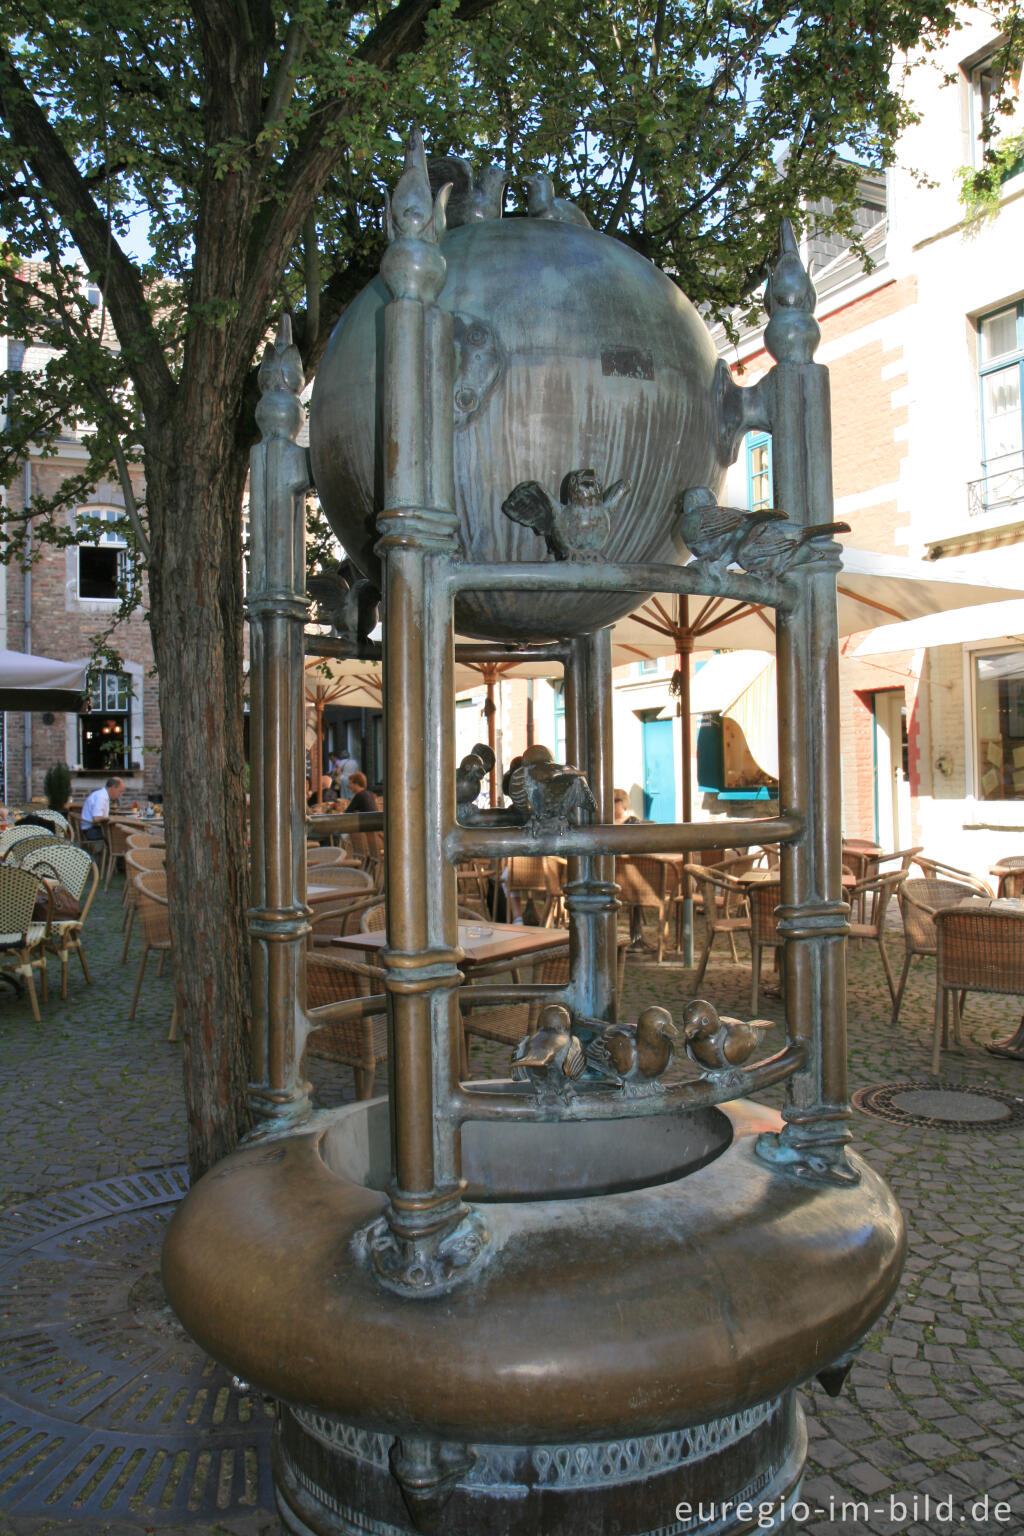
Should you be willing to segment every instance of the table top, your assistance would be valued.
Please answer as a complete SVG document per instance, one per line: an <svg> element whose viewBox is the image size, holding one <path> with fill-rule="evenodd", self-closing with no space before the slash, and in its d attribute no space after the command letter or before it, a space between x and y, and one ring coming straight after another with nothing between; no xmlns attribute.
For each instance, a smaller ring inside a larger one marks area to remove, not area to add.
<svg viewBox="0 0 1024 1536"><path fill-rule="evenodd" d="M371 897L375 894L372 884L365 884L359 881L330 883L326 884L311 880L307 882L306 894L307 900L312 904L337 899L345 899L351 896L362 897ZM381 901L385 900L382 893L377 893ZM338 866L328 866L333 868Z"/></svg>
<svg viewBox="0 0 1024 1536"><path fill-rule="evenodd" d="M936 919L948 912L963 911L974 913L985 911L1024 918L1024 898L988 897L978 895L965 898L951 907L939 909L935 914Z"/></svg>
<svg viewBox="0 0 1024 1536"><path fill-rule="evenodd" d="M850 852L869 856L881 854L883 850L881 846L874 842L866 840L843 838L842 843L842 849Z"/></svg>
<svg viewBox="0 0 1024 1536"><path fill-rule="evenodd" d="M565 929L548 929L528 925L491 923L481 920L480 924L465 922L458 923L458 941L465 954L463 965L481 964L500 959L511 959L566 945L570 939ZM371 951L383 948L386 941L384 930L332 936L332 943L340 947Z"/></svg>

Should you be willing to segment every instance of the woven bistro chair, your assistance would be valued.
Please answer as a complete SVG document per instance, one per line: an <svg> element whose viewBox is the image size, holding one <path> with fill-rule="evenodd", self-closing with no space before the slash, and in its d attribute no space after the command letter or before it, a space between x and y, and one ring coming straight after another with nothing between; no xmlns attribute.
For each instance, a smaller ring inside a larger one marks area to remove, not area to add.
<svg viewBox="0 0 1024 1536"><path fill-rule="evenodd" d="M41 877L55 879L80 907L77 917L62 917L57 910L52 913L46 947L59 957L61 967L61 999L67 999L68 964L71 953L77 953L86 982L91 985L91 978L82 945L82 933L98 886L99 876L95 863L86 851L65 840L52 847L36 849L25 858L24 866Z"/></svg>
<svg viewBox="0 0 1024 1536"><path fill-rule="evenodd" d="M552 925L561 900L561 885L557 865L554 860L541 856L514 856L507 861L505 875L507 895L517 901L523 913L531 901L538 912L540 926L548 927Z"/></svg>
<svg viewBox="0 0 1024 1536"><path fill-rule="evenodd" d="M644 910L653 910L657 913L658 933L657 956L659 964L663 957L673 902L679 879L677 866L673 863L640 855L615 858L615 879L620 889L620 902L630 911L631 927L634 912L641 923Z"/></svg>
<svg viewBox="0 0 1024 1536"><path fill-rule="evenodd" d="M1001 867L998 879L997 897L1011 899L1020 898L1024 893L1024 857L1012 856L998 861Z"/></svg>
<svg viewBox="0 0 1024 1536"><path fill-rule="evenodd" d="M936 860L918 855L913 861L921 871L922 875L925 879L940 879L952 881L970 887L971 893L990 898L996 894L988 883L968 872Z"/></svg>
<svg viewBox="0 0 1024 1536"><path fill-rule="evenodd" d="M328 845L307 845L306 854L307 869L315 868L319 871L322 867L337 867L345 864L345 849Z"/></svg>
<svg viewBox="0 0 1024 1536"><path fill-rule="evenodd" d="M0 864L0 970L25 981L34 1019L39 1024L41 1017L34 982L34 972L39 970L43 1001L48 1001L46 961L46 947L50 932L50 921L40 922L35 919L36 900L44 885L37 873L15 864Z"/></svg>
<svg viewBox="0 0 1024 1536"><path fill-rule="evenodd" d="M907 879L905 872L900 871L859 881L844 894L851 906L850 938L875 942L878 948L893 1007L896 1007L896 989L885 944L885 922L890 902ZM859 911L868 914L861 920L856 915Z"/></svg>
<svg viewBox="0 0 1024 1536"><path fill-rule="evenodd" d="M935 1016L931 1066L934 1074L939 1075L941 1047L948 1044L949 1015L951 1006L954 1038L960 1044L960 993L977 991L1024 996L1024 909L997 909L979 901L935 911L933 920L937 935Z"/></svg>
<svg viewBox="0 0 1024 1536"><path fill-rule="evenodd" d="M128 836L127 843L129 851L136 849L165 849L165 841L162 835L159 836L153 833L138 831L131 831Z"/></svg>
<svg viewBox="0 0 1024 1536"><path fill-rule="evenodd" d="M337 953L314 950L306 954L306 1008L310 1027L305 1046L305 1053L350 1067L353 1072L357 1099L369 1099L373 1094L376 1068L387 1057L387 1030L386 1007L382 1006L379 1012L349 1021L316 1023L316 1010L359 996L383 994L384 971L380 968L359 963Z"/></svg>
<svg viewBox="0 0 1024 1536"><path fill-rule="evenodd" d="M66 840L72 840L72 828L71 823L65 815L58 811L47 806L38 806L32 805L31 815L50 824L54 834L62 837Z"/></svg>
<svg viewBox="0 0 1024 1536"><path fill-rule="evenodd" d="M937 940L934 918L937 911L960 903L978 893L974 887L951 879L906 879L897 891L902 917L905 948L905 959L893 1006L892 1022L897 1024L906 982L912 964L922 957L936 956Z"/></svg>
<svg viewBox="0 0 1024 1536"><path fill-rule="evenodd" d="M104 879L104 889L108 890L118 859L123 862L128 849L128 839L134 829L120 822L110 820L103 825L104 839L107 845L107 864Z"/></svg>
<svg viewBox="0 0 1024 1536"><path fill-rule="evenodd" d="M134 882L137 875L145 872L164 870L166 862L166 851L163 847L153 846L145 848L129 847L125 855L126 880L124 898L124 937L120 963L126 964L139 899L137 889Z"/></svg>
<svg viewBox="0 0 1024 1536"><path fill-rule="evenodd" d="M751 934L751 924L746 888L730 875L720 873L721 866L687 864L683 867L691 880L696 895L703 908L705 927L705 943L696 975L692 984L695 991L701 984L713 945L720 935L726 936L730 943L733 962L738 963L739 957L735 941L737 933Z"/></svg>
<svg viewBox="0 0 1024 1536"><path fill-rule="evenodd" d="M163 964L171 948L169 920L167 904L167 875L162 869L137 873L133 878L137 893L137 909L143 948L128 1019L134 1020L149 955L154 952L160 955L158 974L162 974ZM177 1038L175 1005L168 1038L172 1040Z"/></svg>
<svg viewBox="0 0 1024 1536"><path fill-rule="evenodd" d="M769 880L752 883L747 890L750 914L751 970L751 1013L757 1013L760 984L762 952L766 947L773 950L777 969L782 977L784 958L784 942L777 925L777 909L781 901L781 880Z"/></svg>
<svg viewBox="0 0 1024 1536"><path fill-rule="evenodd" d="M19 863L24 856L35 848L61 840L52 832L48 832L39 826L30 825L6 828L0 835L0 860Z"/></svg>

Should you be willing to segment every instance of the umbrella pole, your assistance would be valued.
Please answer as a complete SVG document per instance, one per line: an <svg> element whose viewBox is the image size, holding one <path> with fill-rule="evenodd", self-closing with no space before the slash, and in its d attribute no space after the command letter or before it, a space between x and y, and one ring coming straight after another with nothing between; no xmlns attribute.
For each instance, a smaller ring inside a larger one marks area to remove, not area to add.
<svg viewBox="0 0 1024 1536"><path fill-rule="evenodd" d="M497 789L495 680L497 673L496 663L483 663L482 668L486 686L486 696L484 711L487 727L488 744L492 755L492 765L489 776L490 807L495 808L498 803Z"/></svg>
<svg viewBox="0 0 1024 1536"><path fill-rule="evenodd" d="M681 727L681 787L682 819L684 823L692 822L692 790L691 757L692 746L690 704L691 660L693 645L693 633L689 626L688 598L681 594L678 599L677 657L680 682L679 702ZM693 904L692 890L689 876L683 871L682 876L681 948L684 967L690 968L694 965Z"/></svg>

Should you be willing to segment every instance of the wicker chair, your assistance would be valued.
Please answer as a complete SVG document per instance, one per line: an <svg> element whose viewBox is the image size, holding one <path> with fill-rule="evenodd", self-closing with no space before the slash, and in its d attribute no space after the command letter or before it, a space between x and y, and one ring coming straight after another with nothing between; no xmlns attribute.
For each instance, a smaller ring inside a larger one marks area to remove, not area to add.
<svg viewBox="0 0 1024 1536"><path fill-rule="evenodd" d="M386 926L386 903L382 900L364 908L361 915L360 926L360 932L375 932L384 930Z"/></svg>
<svg viewBox="0 0 1024 1536"><path fill-rule="evenodd" d="M657 959L660 964L663 957L673 903L679 879L677 866L672 862L640 856L620 857L615 859L615 879L620 889L620 901L629 910L632 933L634 917L641 922L644 910L652 909L657 913L658 931Z"/></svg>
<svg viewBox="0 0 1024 1536"><path fill-rule="evenodd" d="M515 856L507 861L505 876L507 894L518 902L523 911L529 901L540 908L539 918L540 926L551 927L561 904L561 883L558 866L555 860L541 856Z"/></svg>
<svg viewBox="0 0 1024 1536"><path fill-rule="evenodd" d="M129 851L137 849L165 849L165 842L163 837L151 833L133 830L128 834L127 843Z"/></svg>
<svg viewBox="0 0 1024 1536"><path fill-rule="evenodd" d="M34 970L40 972L43 1001L47 1001L46 946L50 931L50 922L37 922L34 915L37 896L44 887L39 877L32 871L14 864L0 864L0 970L25 980L34 1019L42 1022L34 982Z"/></svg>
<svg viewBox="0 0 1024 1536"><path fill-rule="evenodd" d="M128 849L128 839L134 829L118 821L107 821L103 826L104 839L107 845L107 860L104 878L104 890L108 889L118 860L123 861Z"/></svg>
<svg viewBox="0 0 1024 1536"><path fill-rule="evenodd" d="M357 1099L372 1098L376 1068L387 1056L386 1008L367 1016L347 1021L316 1023L316 1011L336 1003L364 995L376 995L383 992L384 971L378 967L364 965L337 954L312 950L306 956L306 1005L310 1028L306 1043L306 1053L349 1066L353 1071Z"/></svg>
<svg viewBox="0 0 1024 1536"><path fill-rule="evenodd" d="M344 865L346 856L343 849L328 845L307 845L306 852L306 860L307 870L315 867L319 871L323 867L334 867Z"/></svg>
<svg viewBox="0 0 1024 1536"><path fill-rule="evenodd" d="M61 964L61 999L67 999L68 962L71 952L77 953L87 985L92 982L82 945L82 932L98 886L98 871L94 862L86 851L65 840L51 847L37 849L25 857L24 867L43 877L51 877L59 882L79 906L78 917L62 917L52 914L46 944L47 948L57 955Z"/></svg>
<svg viewBox="0 0 1024 1536"><path fill-rule="evenodd" d="M1012 856L998 861L1000 867L997 894L999 898L1019 898L1024 895L1024 857Z"/></svg>
<svg viewBox="0 0 1024 1536"><path fill-rule="evenodd" d="M911 964L923 956L936 956L937 936L933 919L937 911L960 903L977 893L974 886L949 880L931 879L906 879L899 888L898 898L902 916L905 947L905 959L893 1006L892 1023L898 1022L902 999Z"/></svg>
<svg viewBox="0 0 1024 1536"><path fill-rule="evenodd" d="M777 909L781 901L781 882L777 880L752 882L747 891L750 913L751 968L752 972L750 1009L752 1014L757 1011L763 948L770 948L774 951L777 969L782 973L784 956L784 941L777 928Z"/></svg>
<svg viewBox="0 0 1024 1536"><path fill-rule="evenodd" d="M68 818L60 812L47 806L32 806L32 815L51 824L54 833L60 835L66 840L72 840L72 825Z"/></svg>
<svg viewBox="0 0 1024 1536"><path fill-rule="evenodd" d="M906 873L902 870L890 874L877 876L859 881L845 893L851 905L852 914L863 911L866 915L861 921L854 915L850 925L850 939L873 941L877 944L892 1003L896 1007L896 991L889 959L885 946L884 929L886 916L890 902L906 880Z"/></svg>
<svg viewBox="0 0 1024 1536"><path fill-rule="evenodd" d="M685 864L684 870L691 880L704 912L705 928L705 944L693 983L694 991L700 986L714 942L721 934L728 937L734 964L739 959L735 938L737 933L751 934L751 926L746 889L730 875L719 873L720 866L713 867L695 864Z"/></svg>
<svg viewBox="0 0 1024 1536"><path fill-rule="evenodd" d="M934 1074L939 1074L941 1047L948 1042L949 1011L951 1002L954 1037L960 1043L960 993L972 991L1024 996L1024 910L999 909L977 902L936 911L933 920L937 936L935 1017L931 1066Z"/></svg>
<svg viewBox="0 0 1024 1536"><path fill-rule="evenodd" d="M921 871L924 878L949 880L970 887L972 894L993 898L995 894L988 883L966 871L929 858L918 855L913 861Z"/></svg>
<svg viewBox="0 0 1024 1536"><path fill-rule="evenodd" d="M16 826L5 829L0 835L0 860L11 862L20 863L26 854L38 847L44 846L64 840L38 826Z"/></svg>
<svg viewBox="0 0 1024 1536"><path fill-rule="evenodd" d="M166 849L156 845L148 847L128 847L125 856L126 881L124 896L124 937L120 963L126 964L139 898L134 881L136 876L145 872L165 869Z"/></svg>
<svg viewBox="0 0 1024 1536"><path fill-rule="evenodd" d="M137 893L137 905L143 948L129 1015L129 1020L135 1018L140 993L149 954L154 951L160 955L158 974L162 973L164 961L171 947L167 900L167 879L165 871L145 871L133 877ZM169 1039L177 1039L176 1014L172 1014Z"/></svg>

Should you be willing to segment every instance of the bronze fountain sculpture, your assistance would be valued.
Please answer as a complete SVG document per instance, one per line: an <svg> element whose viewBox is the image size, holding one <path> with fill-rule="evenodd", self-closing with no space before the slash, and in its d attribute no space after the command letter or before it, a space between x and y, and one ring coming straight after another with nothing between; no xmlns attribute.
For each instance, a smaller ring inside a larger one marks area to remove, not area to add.
<svg viewBox="0 0 1024 1536"><path fill-rule="evenodd" d="M202 1345L279 1401L275 1480L282 1522L296 1536L410 1532L725 1536L790 1526L807 1444L796 1388L818 1376L835 1389L898 1282L905 1237L890 1190L851 1149L845 1066L845 908L841 884L835 589L827 373L815 362L814 294L786 225L768 291L770 375L749 390L733 386L691 305L650 263L587 226L546 184L531 188L531 218L501 220L504 177L457 172L461 223L445 232L446 191L433 188L418 136L394 196L383 273L348 310L326 354L311 408L312 477L348 554L383 594L389 1097L316 1114L300 1069L306 1030L302 775L303 499L312 479L298 436L302 374L286 325L264 362L252 485L254 1111L259 1132L197 1185L174 1217L164 1252L167 1296ZM757 824L613 825L609 623L653 592L718 593L777 610L781 813ZM695 850L722 841L780 844L787 1042L765 1058L759 1028L695 999L676 1023L658 1006L627 1022L615 1017L616 854ZM456 865L461 859L558 852L569 858L570 982L521 989L545 1005L504 1081L461 1081ZM485 761L474 751L456 774L452 677L456 626L486 659L544 649L565 661L569 768L542 759L526 764L507 812L472 807ZM756 425L773 433L778 496L789 516L751 520L717 504L716 490L741 434ZM381 1000L357 998L316 1011L315 1023L372 1012ZM771 1084L786 1084L782 1118L750 1099ZM684 1082L664 1078L680 1052L700 1070Z"/></svg>

